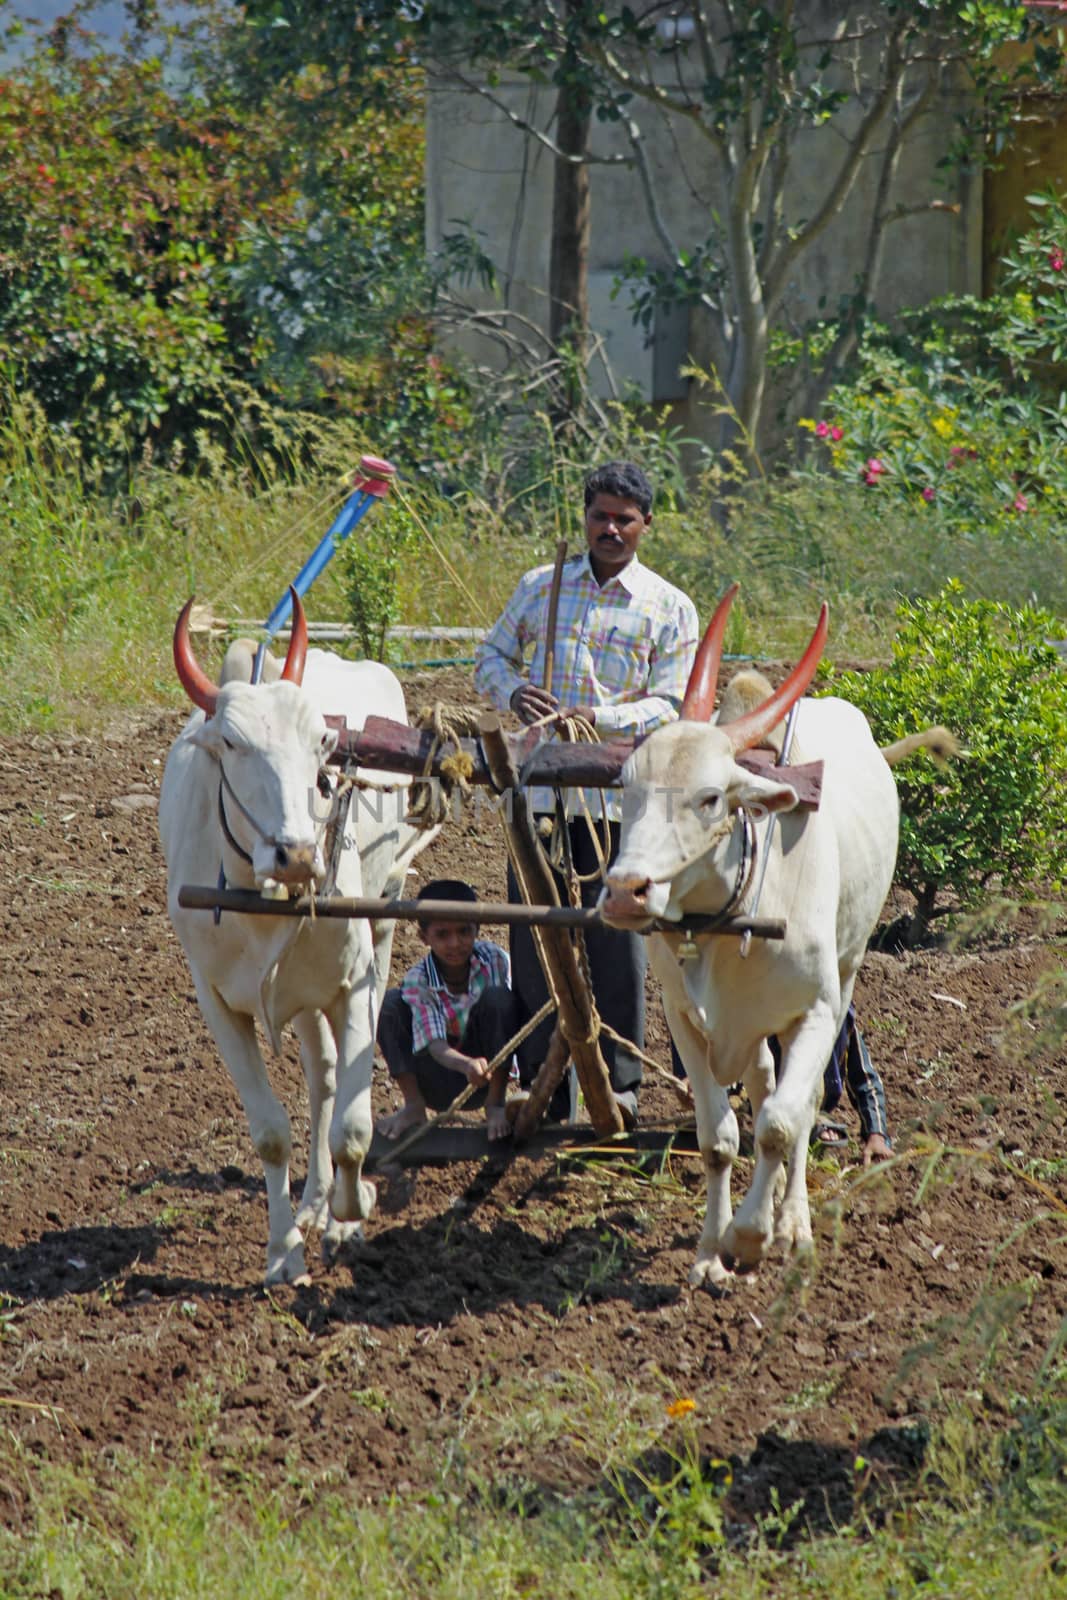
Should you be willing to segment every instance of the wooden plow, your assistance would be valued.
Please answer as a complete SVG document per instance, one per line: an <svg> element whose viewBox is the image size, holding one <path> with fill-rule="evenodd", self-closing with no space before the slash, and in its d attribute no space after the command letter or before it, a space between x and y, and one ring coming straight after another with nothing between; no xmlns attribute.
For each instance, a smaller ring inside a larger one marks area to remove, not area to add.
<svg viewBox="0 0 1067 1600"><path fill-rule="evenodd" d="M415 779L407 793L413 802L420 784L440 785L443 763L454 772L459 758L467 785L491 790L505 830L509 855L528 904L363 899L315 894L280 901L249 891L190 885L180 888L179 903L188 908L287 917L360 917L375 920L472 920L489 925L527 924L535 929L535 941L550 993L558 1006L557 1026L544 1063L514 1121L515 1141L531 1151L563 1146L596 1152L609 1140L611 1150L641 1158L670 1149L696 1149L691 1129L641 1130L626 1135L599 1043L600 1021L581 968L575 932L599 923L597 910L561 905L553 875L523 797L527 786L616 788L633 741L594 744L558 743L536 728L506 733L496 712L487 711L478 719L478 737L450 741L446 750L433 732L371 716L361 730L350 729L343 718L326 718L340 735L332 760L351 778L359 771L403 773ZM431 1164L486 1155L489 1148L483 1129L438 1126L458 1105L393 1142L376 1135L368 1160L368 1170L392 1163ZM782 939L785 922L756 917L691 916L660 926L673 932ZM805 809L818 807L822 764L778 768L773 753L754 749L737 757L743 766L791 784ZM540 1127L542 1116L570 1060L574 1065L593 1127Z"/></svg>

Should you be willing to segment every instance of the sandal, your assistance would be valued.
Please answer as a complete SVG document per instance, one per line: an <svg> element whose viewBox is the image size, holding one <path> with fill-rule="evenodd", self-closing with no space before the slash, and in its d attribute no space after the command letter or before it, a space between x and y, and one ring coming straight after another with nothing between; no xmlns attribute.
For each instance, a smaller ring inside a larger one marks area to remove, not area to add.
<svg viewBox="0 0 1067 1600"><path fill-rule="evenodd" d="M849 1140L849 1131L847 1125L820 1116L816 1121L812 1129L809 1141L810 1146L821 1146L830 1149L847 1147Z"/></svg>

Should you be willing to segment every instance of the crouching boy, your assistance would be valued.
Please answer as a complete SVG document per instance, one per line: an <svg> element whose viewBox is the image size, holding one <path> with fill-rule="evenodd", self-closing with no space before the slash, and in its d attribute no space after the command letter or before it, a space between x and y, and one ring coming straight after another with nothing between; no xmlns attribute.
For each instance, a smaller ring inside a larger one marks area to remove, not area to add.
<svg viewBox="0 0 1067 1600"><path fill-rule="evenodd" d="M469 1082L480 1089L469 1104L485 1104L489 1140L504 1138L509 1131L504 1107L510 1062L506 1060L490 1075L489 1064L518 1029L516 1001L509 987L509 958L496 943L478 938L477 922L419 920L416 927L429 952L405 974L398 988L388 989L383 999L376 1038L391 1075L403 1097L402 1109L378 1121L379 1130L392 1139L426 1119L427 1109L444 1110ZM476 902L477 896L469 884L453 880L437 880L422 886L416 899Z"/></svg>

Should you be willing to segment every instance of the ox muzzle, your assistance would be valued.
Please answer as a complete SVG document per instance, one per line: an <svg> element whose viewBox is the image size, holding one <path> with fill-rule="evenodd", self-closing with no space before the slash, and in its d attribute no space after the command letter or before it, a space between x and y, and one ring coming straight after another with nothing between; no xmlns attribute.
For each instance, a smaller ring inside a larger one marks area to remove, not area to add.
<svg viewBox="0 0 1067 1600"><path fill-rule="evenodd" d="M598 906L602 920L610 926L627 931L641 931L649 927L663 912L667 897L662 886L654 883L649 877L638 874L609 873L599 899Z"/></svg>
<svg viewBox="0 0 1067 1600"><path fill-rule="evenodd" d="M290 887L304 887L320 883L325 878L325 864L321 853L315 843L288 843L269 839L257 845L253 852L253 868L258 884L273 882Z"/></svg>

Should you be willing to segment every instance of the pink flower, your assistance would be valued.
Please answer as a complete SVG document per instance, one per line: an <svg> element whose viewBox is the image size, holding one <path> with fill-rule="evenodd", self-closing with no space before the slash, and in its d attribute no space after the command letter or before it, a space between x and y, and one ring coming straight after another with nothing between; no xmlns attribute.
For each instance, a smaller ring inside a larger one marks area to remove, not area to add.
<svg viewBox="0 0 1067 1600"><path fill-rule="evenodd" d="M1026 512L1029 508L1027 498L1019 491L1015 496L1013 502L1005 508L1018 512Z"/></svg>
<svg viewBox="0 0 1067 1600"><path fill-rule="evenodd" d="M927 485L921 491L923 499L928 503L933 502L936 498L936 491L933 486Z"/></svg>
<svg viewBox="0 0 1067 1600"><path fill-rule="evenodd" d="M1063 271L1065 264L1065 257L1063 253L1060 249L1054 249L1049 256L1049 263L1053 272L1059 272Z"/></svg>
<svg viewBox="0 0 1067 1600"><path fill-rule="evenodd" d="M876 485L880 477L888 470L883 462L878 458L868 458L863 475L863 481L869 485Z"/></svg>
<svg viewBox="0 0 1067 1600"><path fill-rule="evenodd" d="M816 425L815 430L816 437L825 438L829 436L830 432L830 427L828 423L821 419Z"/></svg>
<svg viewBox="0 0 1067 1600"><path fill-rule="evenodd" d="M841 441L844 435L844 431L839 425L831 425L829 430L831 439L835 442Z"/></svg>

